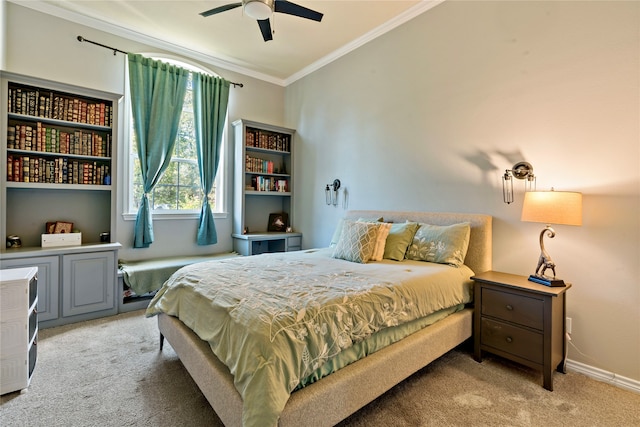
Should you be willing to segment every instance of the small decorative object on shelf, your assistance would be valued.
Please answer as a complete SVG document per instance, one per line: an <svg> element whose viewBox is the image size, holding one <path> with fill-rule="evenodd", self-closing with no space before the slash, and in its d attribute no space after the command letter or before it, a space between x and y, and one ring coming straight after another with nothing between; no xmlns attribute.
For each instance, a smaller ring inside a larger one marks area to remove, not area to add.
<svg viewBox="0 0 640 427"><path fill-rule="evenodd" d="M16 235L8 235L6 239L6 247L9 249L13 249L20 248L22 245L20 237Z"/></svg>
<svg viewBox="0 0 640 427"><path fill-rule="evenodd" d="M268 231L285 232L288 226L288 213L273 213L269 215L269 222L267 230Z"/></svg>
<svg viewBox="0 0 640 427"><path fill-rule="evenodd" d="M60 221L56 221L54 225L53 233L55 234L62 233L71 233L73 229L73 223L69 222Z"/></svg>

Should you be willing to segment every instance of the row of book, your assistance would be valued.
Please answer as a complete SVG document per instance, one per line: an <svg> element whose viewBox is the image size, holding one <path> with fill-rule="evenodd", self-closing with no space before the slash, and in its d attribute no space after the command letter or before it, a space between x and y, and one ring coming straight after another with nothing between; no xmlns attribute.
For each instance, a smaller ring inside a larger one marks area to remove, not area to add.
<svg viewBox="0 0 640 427"><path fill-rule="evenodd" d="M110 157L111 153L111 134L107 133L103 134L91 131L83 130L76 130L72 132L63 131L57 128L44 126L41 122L37 122L35 127L27 124L11 124L8 126L7 139L7 149L14 149L65 154L69 154L104 157Z"/></svg>
<svg viewBox="0 0 640 427"><path fill-rule="evenodd" d="M113 114L111 102L87 100L44 89L10 84L8 90L8 113L20 114L87 124L111 127L113 122Z"/></svg>
<svg viewBox="0 0 640 427"><path fill-rule="evenodd" d="M282 174L287 174L286 169L283 165L276 168L273 161L252 157L246 154L245 161L245 171L255 173Z"/></svg>
<svg viewBox="0 0 640 427"><path fill-rule="evenodd" d="M280 179L272 177L254 176L251 180L251 189L254 191L277 192L288 192L288 180L284 179Z"/></svg>
<svg viewBox="0 0 640 427"><path fill-rule="evenodd" d="M109 174L109 165L103 163L72 160L65 158L57 158L53 159L40 157L7 155L7 181L12 182L70 184L80 184L101 185L105 184L105 179ZM111 178L106 178L108 184Z"/></svg>
<svg viewBox="0 0 640 427"><path fill-rule="evenodd" d="M245 146L252 147L273 150L286 152L290 152L290 137L289 135L272 132L250 128L246 128L245 141Z"/></svg>

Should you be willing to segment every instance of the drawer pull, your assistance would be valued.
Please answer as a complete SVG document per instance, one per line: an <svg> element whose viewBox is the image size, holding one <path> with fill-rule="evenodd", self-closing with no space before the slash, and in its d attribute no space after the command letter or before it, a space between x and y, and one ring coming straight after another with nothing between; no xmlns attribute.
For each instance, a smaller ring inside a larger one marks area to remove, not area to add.
<svg viewBox="0 0 640 427"><path fill-rule="evenodd" d="M510 336L506 337L506 342L511 343L512 343L513 340L512 337L508 337Z"/></svg>
<svg viewBox="0 0 640 427"><path fill-rule="evenodd" d="M508 311L512 311L513 310L513 306L509 304L508 305L507 303L506 308Z"/></svg>

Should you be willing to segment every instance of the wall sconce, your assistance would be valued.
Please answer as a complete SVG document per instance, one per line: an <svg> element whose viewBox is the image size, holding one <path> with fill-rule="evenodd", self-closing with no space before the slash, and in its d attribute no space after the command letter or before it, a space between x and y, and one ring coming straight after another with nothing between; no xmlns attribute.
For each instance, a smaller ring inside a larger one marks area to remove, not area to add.
<svg viewBox="0 0 640 427"><path fill-rule="evenodd" d="M335 207L338 203L338 190L341 185L340 179L335 179L331 185L327 184L325 190L325 200L327 205L333 204Z"/></svg>
<svg viewBox="0 0 640 427"><path fill-rule="evenodd" d="M531 164L527 162L520 162L515 164L511 170L506 170L502 178L503 184L503 202L509 204L514 201L513 188L513 177L521 180L526 179L525 187L525 191L530 191L535 190L536 177L533 173L533 168Z"/></svg>

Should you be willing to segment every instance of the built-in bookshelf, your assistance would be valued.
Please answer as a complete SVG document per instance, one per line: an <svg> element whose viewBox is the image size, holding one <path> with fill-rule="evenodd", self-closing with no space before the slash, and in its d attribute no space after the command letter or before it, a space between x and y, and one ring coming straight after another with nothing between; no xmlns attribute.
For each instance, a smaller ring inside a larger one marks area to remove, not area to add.
<svg viewBox="0 0 640 427"><path fill-rule="evenodd" d="M293 137L296 130L242 119L234 122L235 142L234 217L233 237L234 241L234 250L243 255L251 255L264 252L299 250L301 246L301 234L294 231L286 232L287 227L291 230L295 230L292 213L293 193ZM270 214L282 214L289 221L282 230L275 231L269 230Z"/></svg>
<svg viewBox="0 0 640 427"><path fill-rule="evenodd" d="M271 131L259 128L245 127L245 157L245 175L243 181L247 190L252 191L274 191L282 193L290 193L289 189L291 145L291 134Z"/></svg>
<svg viewBox="0 0 640 427"><path fill-rule="evenodd" d="M0 248L0 269L10 269L31 266L38 266L38 323L40 327L56 326L117 313L116 293L117 255L120 245L116 240L117 119L119 103L123 95L7 72L0 72L0 241L21 242ZM77 232L66 246L43 245L43 234L51 232L46 225L52 222L68 224L70 230Z"/></svg>
<svg viewBox="0 0 640 427"><path fill-rule="evenodd" d="M113 101L78 96L74 94L8 81L7 86L7 136L6 140L7 160L7 182L60 184L109 185L111 176Z"/></svg>
<svg viewBox="0 0 640 427"><path fill-rule="evenodd" d="M20 236L23 247L40 248L40 235L45 232L45 223L52 221L63 221L73 223L73 228L82 232L82 243L100 243L100 233L108 232L115 238L116 217L114 211L116 205L115 192L116 165L115 120L121 95L10 73L2 72L1 77L2 100L0 122L0 134L2 138L0 173L3 177L1 186L2 216L0 237L4 242L9 234Z"/></svg>

